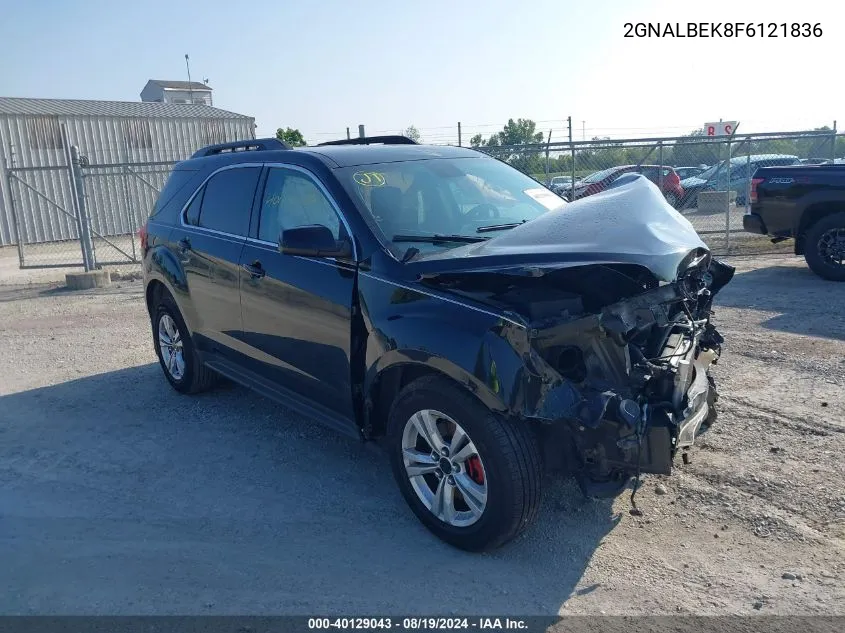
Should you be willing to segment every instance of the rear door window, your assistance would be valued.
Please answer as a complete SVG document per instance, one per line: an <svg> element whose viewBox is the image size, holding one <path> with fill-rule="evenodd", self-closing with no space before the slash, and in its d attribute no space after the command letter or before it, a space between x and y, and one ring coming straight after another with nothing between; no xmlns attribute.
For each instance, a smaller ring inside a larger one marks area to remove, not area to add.
<svg viewBox="0 0 845 633"><path fill-rule="evenodd" d="M231 235L240 236L247 236L251 209L260 173L260 167L240 167L223 170L211 177L204 187L197 226Z"/></svg>

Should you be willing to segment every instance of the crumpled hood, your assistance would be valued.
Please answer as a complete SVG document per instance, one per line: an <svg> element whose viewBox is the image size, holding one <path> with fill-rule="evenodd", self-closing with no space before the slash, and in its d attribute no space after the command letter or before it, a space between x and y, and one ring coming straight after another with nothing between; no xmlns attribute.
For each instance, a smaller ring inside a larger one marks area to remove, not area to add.
<svg viewBox="0 0 845 633"><path fill-rule="evenodd" d="M696 176L692 176L681 181L680 184L682 188L686 189L694 187L702 187L707 184L708 181L703 179Z"/></svg>
<svg viewBox="0 0 845 633"><path fill-rule="evenodd" d="M485 241L425 255L409 266L422 274L429 273L512 268L516 266L562 267L602 263L637 264L646 267L661 281L671 281L676 278L679 264L695 249L707 249L689 221L668 204L657 186L643 176L637 176L624 184L618 184L601 193L567 204L532 221Z"/></svg>

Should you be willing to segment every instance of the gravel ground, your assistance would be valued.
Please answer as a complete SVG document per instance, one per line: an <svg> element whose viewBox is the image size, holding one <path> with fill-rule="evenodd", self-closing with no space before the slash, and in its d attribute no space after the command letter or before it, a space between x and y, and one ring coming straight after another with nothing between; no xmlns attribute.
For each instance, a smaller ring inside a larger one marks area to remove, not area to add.
<svg viewBox="0 0 845 633"><path fill-rule="evenodd" d="M644 516L630 516L628 495L610 501L584 500L571 481L548 481L541 520L521 538L493 554L473 555L451 549L426 532L406 507L391 478L387 461L377 448L340 437L242 388L231 386L196 397L179 396L168 387L155 361L138 281L122 281L105 290L71 293L53 286L0 287L0 613L191 614L341 613L688 614L845 614L845 477L845 287L815 278L797 257L734 259L739 274L718 298L716 321L728 343L715 373L722 391L720 421L671 477L648 477L637 499Z"/></svg>

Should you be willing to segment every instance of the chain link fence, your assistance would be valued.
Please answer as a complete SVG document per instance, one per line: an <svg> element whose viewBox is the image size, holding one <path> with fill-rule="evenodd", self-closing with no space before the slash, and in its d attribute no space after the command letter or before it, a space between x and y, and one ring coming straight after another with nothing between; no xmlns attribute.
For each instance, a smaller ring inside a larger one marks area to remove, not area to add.
<svg viewBox="0 0 845 633"><path fill-rule="evenodd" d="M90 165L84 156L79 156L76 147L70 147L67 165L6 168L6 176L16 235L19 264L21 269L79 267L89 270L106 265L140 264L140 247L137 232L149 215L175 161Z"/></svg>
<svg viewBox="0 0 845 633"><path fill-rule="evenodd" d="M635 172L644 175L660 188L669 203L687 218L716 254L760 254L776 252L791 252L791 242L774 244L768 238L743 232L742 219L749 201L752 176L757 168L770 165L819 164L845 156L845 136L832 131L809 131L714 137L691 136L647 139L597 140L584 142L533 144L510 146L481 146L477 149L506 162L543 183L568 200L578 199L601 192L623 173Z"/></svg>
<svg viewBox="0 0 845 633"><path fill-rule="evenodd" d="M758 134L711 138L696 136L477 147L481 151L505 161L549 187L569 201L598 193L625 172L639 172L654 182L677 210L684 215L716 254L791 253L792 243L773 244L768 238L743 232L742 217L748 204L752 177L757 167L781 164L817 164L845 156L845 136L829 131ZM92 164L65 140L65 165L6 167L5 176L12 206L20 268L39 268L78 266L90 269L105 265L139 264L140 248L137 232L149 214L176 161Z"/></svg>

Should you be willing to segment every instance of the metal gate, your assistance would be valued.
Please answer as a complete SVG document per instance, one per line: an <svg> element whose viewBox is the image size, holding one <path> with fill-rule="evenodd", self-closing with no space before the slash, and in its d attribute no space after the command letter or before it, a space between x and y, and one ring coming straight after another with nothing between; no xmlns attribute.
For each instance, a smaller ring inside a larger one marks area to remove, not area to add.
<svg viewBox="0 0 845 633"><path fill-rule="evenodd" d="M65 164L33 167L6 167L6 176L20 266L22 269L76 267L92 270L101 266L140 263L140 251L137 233L153 206L172 168L174 161L91 165L69 142L66 129L62 126Z"/></svg>
<svg viewBox="0 0 845 633"><path fill-rule="evenodd" d="M87 164L84 160L80 170L84 187L86 212L90 220L96 263L100 265L111 265L127 263L138 263L140 259L140 245L137 232L149 215L172 169L173 161L133 163Z"/></svg>
<svg viewBox="0 0 845 633"><path fill-rule="evenodd" d="M89 270L95 266L90 247L90 234L84 221L85 215L80 210L79 179L75 177L74 158L79 162L74 150L67 143L67 132L62 129L65 152L65 165L29 167L6 167L7 186L17 244L20 268L46 268L82 266Z"/></svg>

